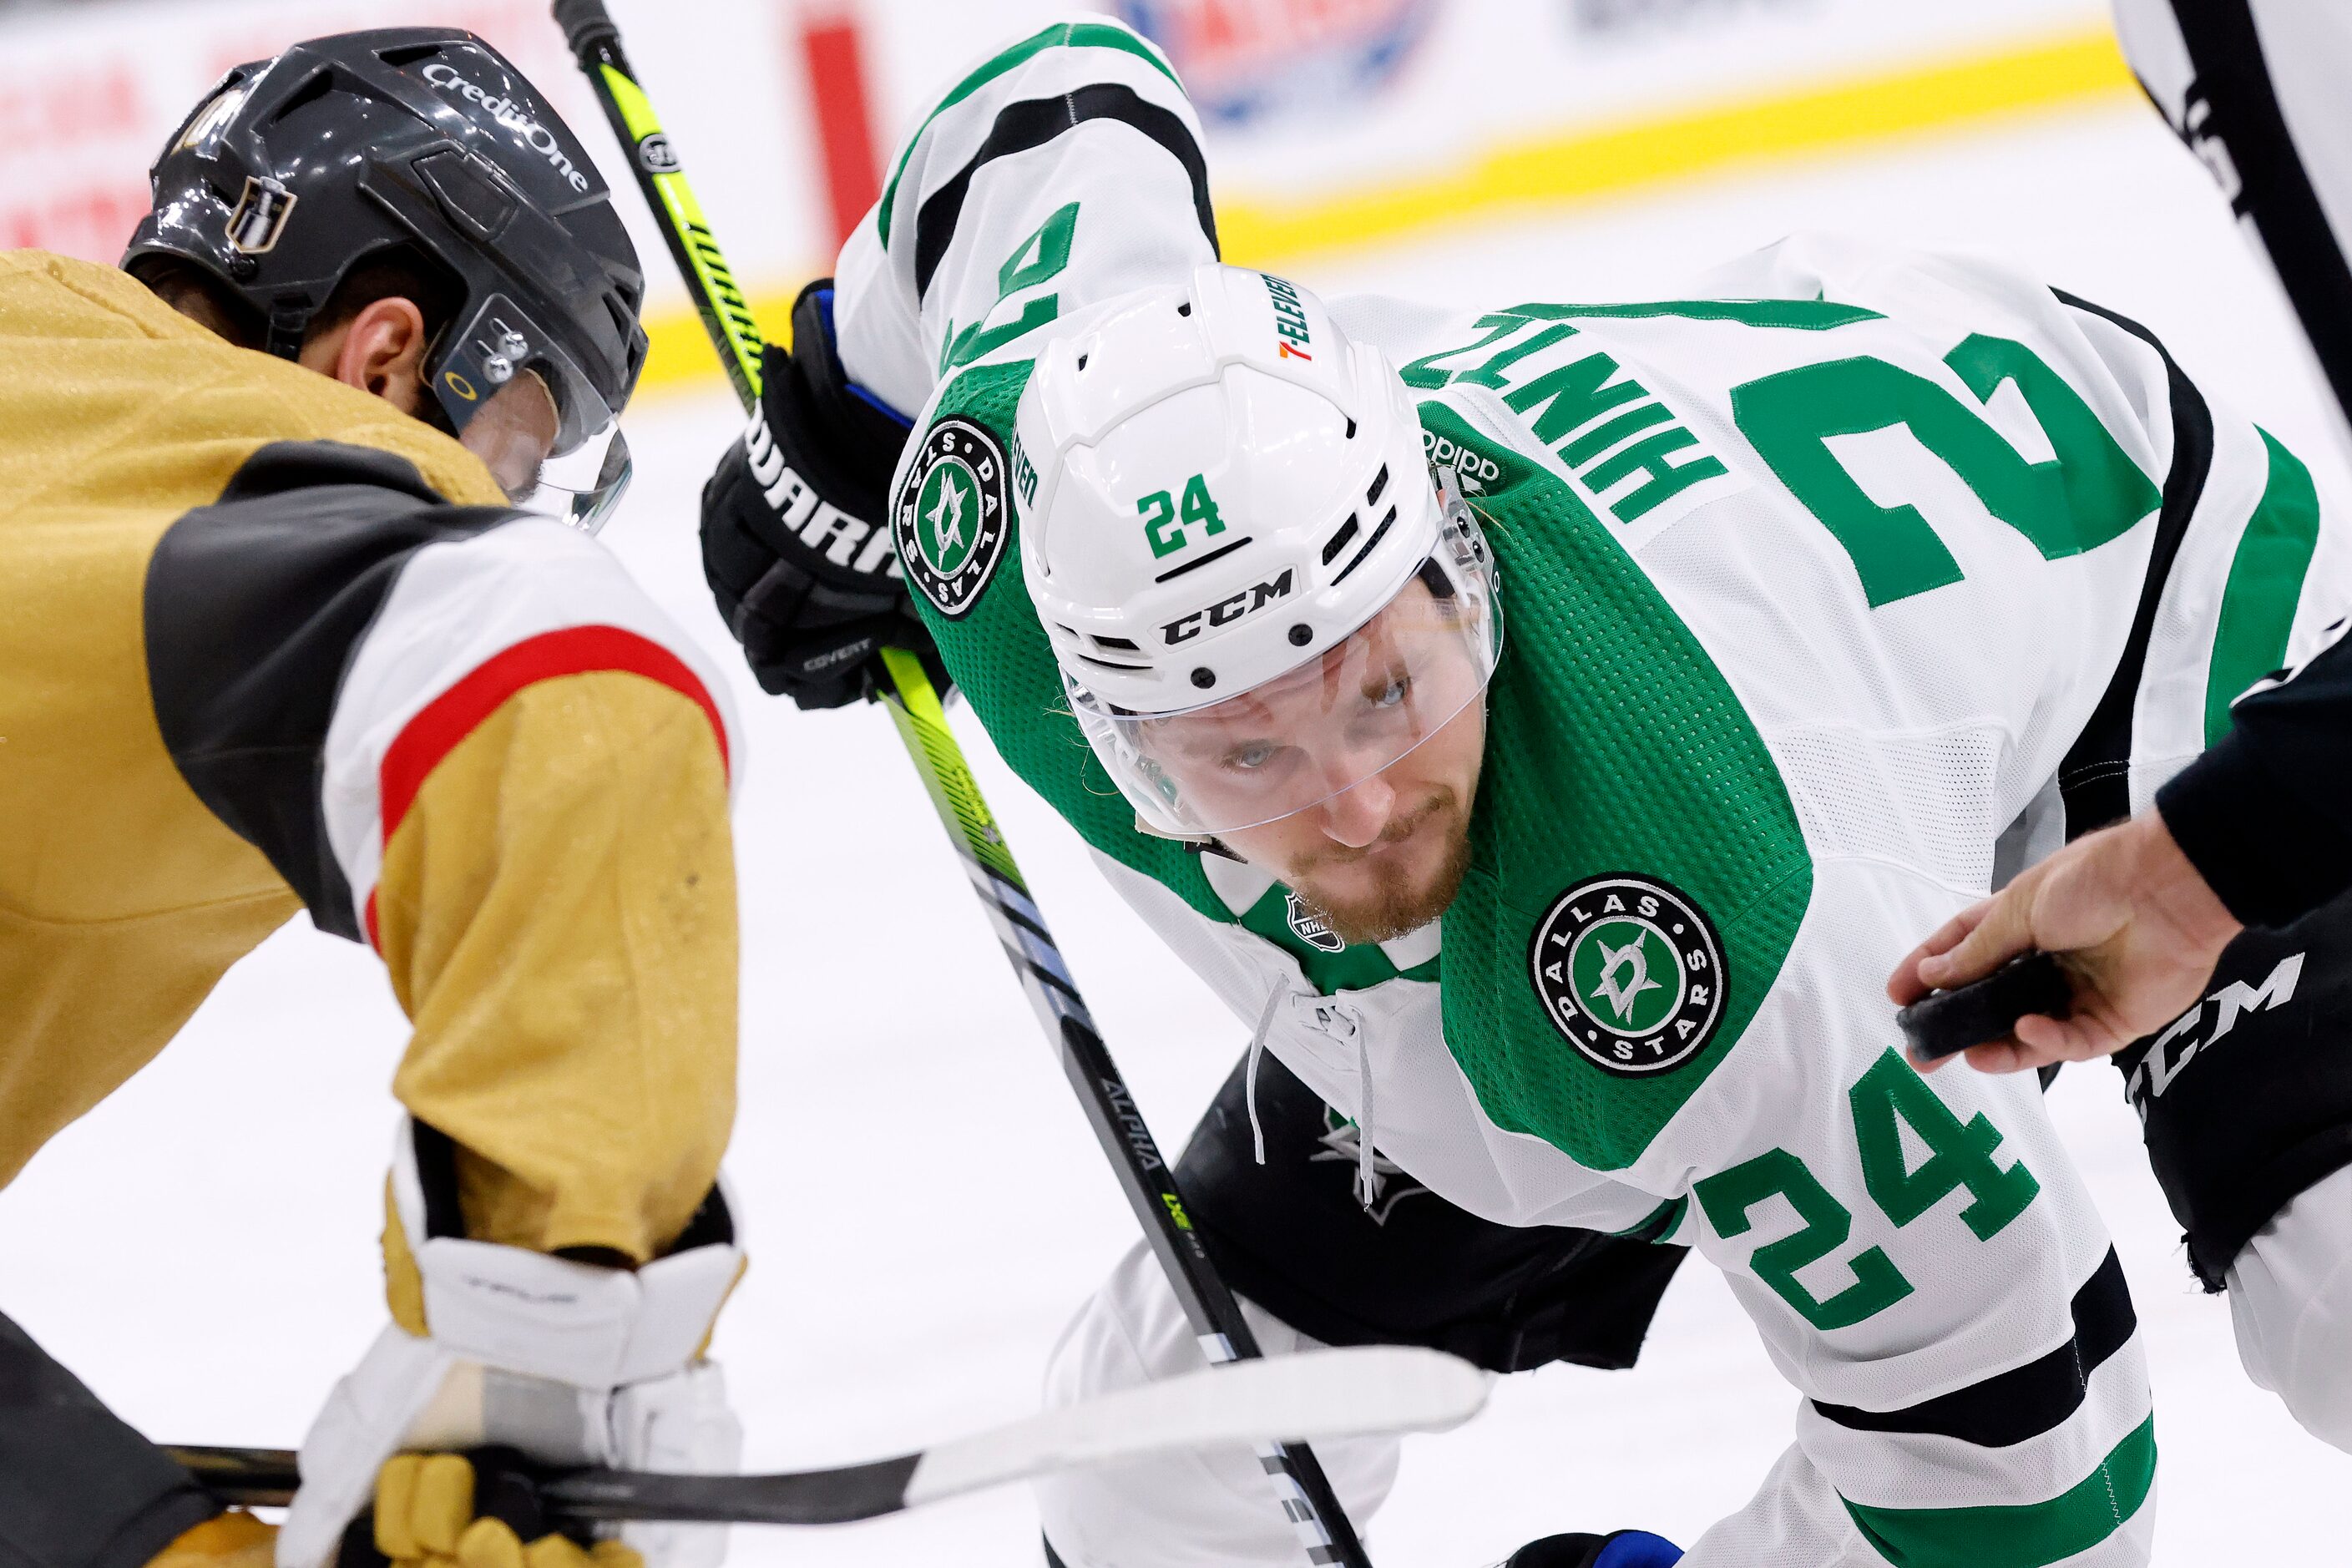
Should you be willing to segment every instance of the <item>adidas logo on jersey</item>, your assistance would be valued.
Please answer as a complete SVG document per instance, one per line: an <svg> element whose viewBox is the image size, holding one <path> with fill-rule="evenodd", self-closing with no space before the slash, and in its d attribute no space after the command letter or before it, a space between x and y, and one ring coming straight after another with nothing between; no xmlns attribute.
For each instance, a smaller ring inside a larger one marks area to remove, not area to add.
<svg viewBox="0 0 2352 1568"><path fill-rule="evenodd" d="M1424 427L1423 437L1424 454L1433 467L1454 468L1465 492L1481 492L1501 478L1500 463L1489 457L1471 451L1451 437L1437 434Z"/></svg>

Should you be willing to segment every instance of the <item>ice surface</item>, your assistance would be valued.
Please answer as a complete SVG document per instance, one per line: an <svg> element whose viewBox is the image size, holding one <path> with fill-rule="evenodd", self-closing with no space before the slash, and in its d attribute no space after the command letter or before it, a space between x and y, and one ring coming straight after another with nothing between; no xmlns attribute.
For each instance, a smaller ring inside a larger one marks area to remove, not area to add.
<svg viewBox="0 0 2352 1568"><path fill-rule="evenodd" d="M738 678L751 741L739 816L745 921L744 1091L731 1168L748 1215L752 1268L718 1336L760 1469L860 1459L1024 1412L1061 1321L1132 1237L1132 1223L886 721L870 711L800 716ZM374 1247L402 1020L370 955L297 924L240 965L155 1067L47 1149L0 1201L0 1305L152 1436L168 1441L289 1445L383 1320ZM2158 330L2206 387L2253 412L2340 489L2344 475L2273 296L2203 175L2145 113L2124 106L1593 209L1567 221L1460 233L1381 255L1290 266L1303 282L1492 301L1661 296L1679 278L1796 226L1829 226L2005 252ZM1671 1291L1640 1369L1612 1375L1559 1366L1508 1381L1472 1426L1413 1443L1396 1495L1371 1531L1379 1561L1394 1568L1472 1568L1550 1531L1641 1525L1686 1542L1749 1495L1786 1441L1794 1405L1718 1279L1694 1264ZM2347 1460L2305 1436L2238 1371L2224 1307L2192 1284L2110 1068L2070 1069L2052 1100L2116 1233L2147 1338L2160 1411L2160 1564L2342 1561ZM1242 1047L1245 1032L1150 942L1094 877L1074 843L964 727L985 785L1149 1117L1172 1149ZM703 593L693 540L693 498L738 416L718 390L631 415L642 476L609 540L670 609L740 668ZM1034 1565L1034 1521L1024 1494L1014 1490L856 1528L740 1533L737 1563Z"/></svg>

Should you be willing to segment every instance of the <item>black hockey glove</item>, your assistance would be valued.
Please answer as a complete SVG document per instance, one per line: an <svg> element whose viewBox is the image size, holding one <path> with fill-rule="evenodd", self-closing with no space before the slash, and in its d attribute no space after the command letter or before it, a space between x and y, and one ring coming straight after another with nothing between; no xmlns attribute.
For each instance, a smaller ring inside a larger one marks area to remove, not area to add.
<svg viewBox="0 0 2352 1568"><path fill-rule="evenodd" d="M1624 1530L1603 1535L1580 1533L1555 1535L1529 1543L1512 1555L1501 1568L1670 1568L1683 1557L1682 1550L1659 1536L1643 1531Z"/></svg>
<svg viewBox="0 0 2352 1568"><path fill-rule="evenodd" d="M944 693L946 678L900 578L887 521L886 491L908 427L850 383L835 349L830 279L805 287L792 310L793 353L770 344L762 360L763 395L745 435L723 456L702 494L700 532L706 577L723 618L764 690L790 697L802 709L835 708L873 694L887 683L878 655L886 644L919 652Z"/></svg>

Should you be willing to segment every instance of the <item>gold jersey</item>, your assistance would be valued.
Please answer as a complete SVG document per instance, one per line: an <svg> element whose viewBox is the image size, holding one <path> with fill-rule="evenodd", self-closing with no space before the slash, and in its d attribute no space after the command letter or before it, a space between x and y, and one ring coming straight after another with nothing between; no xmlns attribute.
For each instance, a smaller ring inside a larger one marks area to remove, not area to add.
<svg viewBox="0 0 2352 1568"><path fill-rule="evenodd" d="M394 1088L414 1116L456 1141L469 1233L533 1248L605 1247L642 1261L678 1234L711 1186L732 1118L737 958L723 685L598 544L556 522L515 512L470 452L380 400L288 363L226 344L115 269L25 251L0 254L0 1183L167 1044L228 966L305 904L320 927L373 944L415 1029Z"/></svg>

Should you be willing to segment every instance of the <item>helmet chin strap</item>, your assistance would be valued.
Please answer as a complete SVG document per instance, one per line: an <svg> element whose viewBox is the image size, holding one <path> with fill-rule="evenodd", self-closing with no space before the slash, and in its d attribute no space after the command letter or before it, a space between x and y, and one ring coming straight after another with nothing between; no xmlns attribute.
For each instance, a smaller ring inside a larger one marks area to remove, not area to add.
<svg viewBox="0 0 2352 1568"><path fill-rule="evenodd" d="M299 296L282 296L272 303L268 318L266 348L270 354L289 361L298 359L315 310L302 301Z"/></svg>
<svg viewBox="0 0 2352 1568"><path fill-rule="evenodd" d="M1138 832L1150 837L1177 843L1200 851L1217 853L1236 860L1241 859L1212 835L1188 834L1155 825L1139 812L1134 818L1134 826Z"/></svg>

